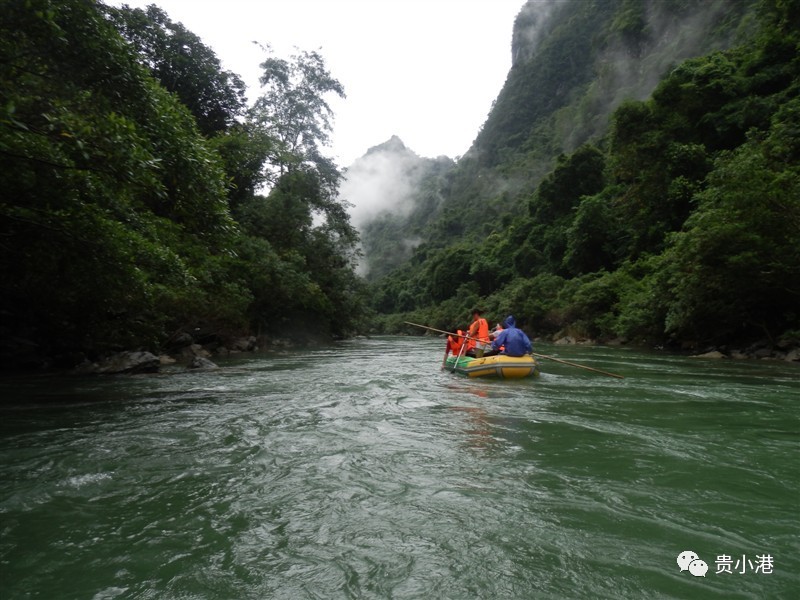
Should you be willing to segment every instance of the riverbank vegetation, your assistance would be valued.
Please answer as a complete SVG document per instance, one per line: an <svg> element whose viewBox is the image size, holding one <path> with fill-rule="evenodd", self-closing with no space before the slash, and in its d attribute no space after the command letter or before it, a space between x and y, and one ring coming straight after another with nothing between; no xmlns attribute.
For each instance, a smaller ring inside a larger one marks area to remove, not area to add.
<svg viewBox="0 0 800 600"><path fill-rule="evenodd" d="M387 276L373 278L374 302L383 331L407 331L404 321L427 323L445 329L465 323L473 305L499 317L511 312L534 334L690 346L763 343L787 347L800 344L800 29L800 2L755 2L719 3L616 2L582 3L560 13L556 7L531 47L522 43L524 28L537 20L523 9L515 30L515 61L504 88L471 150L447 176L450 193L430 218L411 260ZM679 30L684 39L704 40L708 51L664 67L668 54L659 45L669 30ZM659 67L664 75L644 100L609 94L628 85L631 92Z"/></svg>
<svg viewBox="0 0 800 600"><path fill-rule="evenodd" d="M320 335L348 335L362 313L363 288L353 271L357 235L336 195L341 173L322 151L331 127L327 95L345 93L317 53L301 53L286 60L265 54L262 95L248 108L241 78L223 69L211 48L156 7L116 9L84 0L5 2L0 17L0 242L1 248L0 335L5 356L37 364L44 358L67 364L119 349L156 348L184 334L233 338L249 332L308 331Z"/></svg>

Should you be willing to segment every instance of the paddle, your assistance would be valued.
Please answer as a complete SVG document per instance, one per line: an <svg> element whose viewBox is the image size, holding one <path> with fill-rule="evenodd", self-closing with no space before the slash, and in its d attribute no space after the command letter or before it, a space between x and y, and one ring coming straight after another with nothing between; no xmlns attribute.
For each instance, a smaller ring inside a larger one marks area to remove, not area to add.
<svg viewBox="0 0 800 600"><path fill-rule="evenodd" d="M446 347L441 368L441 369L445 369L447 360L449 355L451 351L450 342L450 335L446 341ZM459 350L458 354L452 354L455 358L454 368L460 358L461 354L466 347L466 340L463 340L459 346ZM466 336L461 336L456 334L452 334L456 337L468 337Z"/></svg>
<svg viewBox="0 0 800 600"><path fill-rule="evenodd" d="M595 372L608 376L620 379L624 379L624 376L604 371L594 368L560 359L547 355L531 352L532 355L538 357L547 359L571 366ZM410 322L403 322L406 324L445 334L458 336L460 334L445 331L423 325ZM471 339L476 339L469 336L459 336Z"/></svg>
<svg viewBox="0 0 800 600"><path fill-rule="evenodd" d="M403 323L410 325L433 331L444 334L467 339L472 339L477 341L479 339L468 335L455 333L434 328L406 321Z"/></svg>
<svg viewBox="0 0 800 600"><path fill-rule="evenodd" d="M554 357L533 352L531 352L532 355L538 357L547 359L564 364L588 370L602 374L608 376L620 379L624 379L624 376L604 371L594 368L560 359Z"/></svg>
<svg viewBox="0 0 800 600"><path fill-rule="evenodd" d="M452 336L457 338L474 339L467 335L460 334L437 329L423 325L409 322L403 322L406 324ZM466 347L466 345L463 341L456 357L453 367L453 371L454 371ZM441 369L445 369L447 357L449 353L449 344L448 342L446 349Z"/></svg>
<svg viewBox="0 0 800 600"><path fill-rule="evenodd" d="M460 346L459 353L456 357L452 368L452 372L455 373L463 354L467 346L466 339L462 341Z"/></svg>

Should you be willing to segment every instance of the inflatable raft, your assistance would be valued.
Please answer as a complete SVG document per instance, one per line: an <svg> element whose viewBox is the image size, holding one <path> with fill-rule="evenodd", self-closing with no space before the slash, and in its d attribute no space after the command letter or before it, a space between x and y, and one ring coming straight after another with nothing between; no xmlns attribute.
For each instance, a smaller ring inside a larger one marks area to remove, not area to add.
<svg viewBox="0 0 800 600"><path fill-rule="evenodd" d="M514 357L503 355L497 355L481 358L475 358L464 356L458 358L450 354L445 361L445 368L450 371L471 377L493 377L511 379L538 376L540 372L538 362L531 356Z"/></svg>

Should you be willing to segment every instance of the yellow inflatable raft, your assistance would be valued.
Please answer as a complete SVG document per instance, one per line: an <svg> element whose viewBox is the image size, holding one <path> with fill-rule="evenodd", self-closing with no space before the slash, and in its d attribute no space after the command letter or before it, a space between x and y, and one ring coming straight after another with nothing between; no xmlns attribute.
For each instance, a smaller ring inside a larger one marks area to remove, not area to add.
<svg viewBox="0 0 800 600"><path fill-rule="evenodd" d="M501 354L482 358L448 356L445 362L445 368L450 371L471 377L494 377L511 379L538 376L540 372L538 362L531 356L513 357Z"/></svg>

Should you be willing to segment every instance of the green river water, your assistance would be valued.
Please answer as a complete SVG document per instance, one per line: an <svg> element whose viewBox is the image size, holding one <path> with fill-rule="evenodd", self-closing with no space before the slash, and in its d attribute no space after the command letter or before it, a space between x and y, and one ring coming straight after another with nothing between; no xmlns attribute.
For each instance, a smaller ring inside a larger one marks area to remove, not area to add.
<svg viewBox="0 0 800 600"><path fill-rule="evenodd" d="M439 339L388 337L350 341L305 353L261 354L222 362L217 372L169 372L154 376L77 378L51 375L0 379L0 598L95 599L492 598L799 598L800 592L800 365L763 361L712 361L621 348L537 346L536 351L625 375L621 381L543 359L541 378L515 381L471 380L439 370L445 344ZM677 558L689 550L698 557L682 571Z"/></svg>

